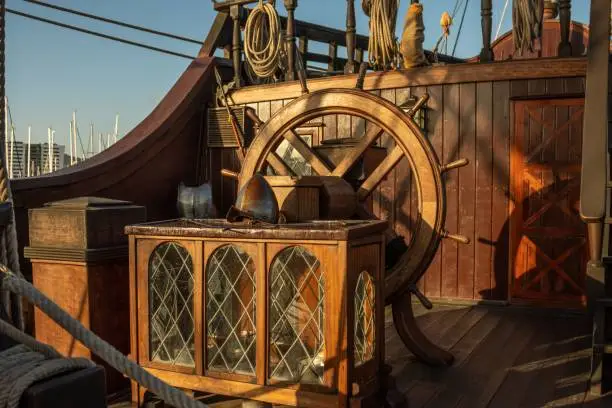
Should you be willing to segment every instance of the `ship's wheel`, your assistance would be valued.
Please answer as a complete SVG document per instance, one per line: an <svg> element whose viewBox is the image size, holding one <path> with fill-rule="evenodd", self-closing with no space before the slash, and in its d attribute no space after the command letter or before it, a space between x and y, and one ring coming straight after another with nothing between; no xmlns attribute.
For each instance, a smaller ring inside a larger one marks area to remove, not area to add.
<svg viewBox="0 0 612 408"><path fill-rule="evenodd" d="M291 175L292 171L276 152L278 145L286 139L318 175L343 178L365 151L384 134L394 139L395 145L375 169L368 174L357 190L358 208L357 214L365 219L374 217L365 204L368 198L385 178L405 158L411 167L418 197L418 216L414 223L411 240L406 251L396 263L386 271L385 296L387 304L392 304L394 321L401 338L410 350L418 357L431 364L448 364L452 362L452 355L429 342L416 325L412 309L411 295L415 294L427 305L427 300L415 287L429 265L443 237L450 237L462 241L461 237L449 234L444 230L445 212L445 193L441 174L446 170L460 166L467 161L460 161L442 167L432 146L412 117L415 109L407 113L396 105L380 97L359 89L327 89L309 93L304 85L304 94L285 106L264 123L258 121L259 129L244 158L238 181L240 189L256 172L264 172L269 166L277 175ZM348 115L364 120L368 123L367 131L348 149L346 154L335 168L331 166L297 134L296 129L307 122L316 120L332 114ZM395 235L392 227L387 235Z"/></svg>

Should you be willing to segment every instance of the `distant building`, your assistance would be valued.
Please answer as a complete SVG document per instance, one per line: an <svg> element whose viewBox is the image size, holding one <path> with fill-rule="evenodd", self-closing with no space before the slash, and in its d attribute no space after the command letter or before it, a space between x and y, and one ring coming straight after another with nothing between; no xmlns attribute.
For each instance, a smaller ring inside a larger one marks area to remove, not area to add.
<svg viewBox="0 0 612 408"><path fill-rule="evenodd" d="M70 163L70 157L65 154L65 145L53 144L52 163L49 163L49 143L34 143L30 145L30 158L29 162L30 170L29 174L32 176L43 174L58 170ZM12 168L12 172L9 171L13 178L28 177L28 143L20 142L16 141L8 145L6 162L8 163L8 167Z"/></svg>

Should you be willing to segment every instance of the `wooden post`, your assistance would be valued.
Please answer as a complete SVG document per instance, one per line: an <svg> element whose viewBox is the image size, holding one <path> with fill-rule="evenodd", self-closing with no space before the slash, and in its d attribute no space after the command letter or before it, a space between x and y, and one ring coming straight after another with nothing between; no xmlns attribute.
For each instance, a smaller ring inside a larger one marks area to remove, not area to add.
<svg viewBox="0 0 612 408"><path fill-rule="evenodd" d="M356 73L356 66L354 57L355 51L356 20L355 15L355 11L354 0L347 0L346 32L347 63L344 68L345 73Z"/></svg>
<svg viewBox="0 0 612 408"><path fill-rule="evenodd" d="M602 263L602 246L609 245L608 238L604 242L603 223L606 216L606 206L610 205L606 198L607 194L606 187L608 176L606 169L608 138L609 35L611 4L609 0L591 0L590 27L587 61L583 130L580 196L580 214L588 229L589 259L587 266L586 290L589 307L604 294L605 282L605 269ZM563 7L564 1L559 6Z"/></svg>
<svg viewBox="0 0 612 408"><path fill-rule="evenodd" d="M328 71L332 72L336 70L337 61L336 63L337 55L337 46L335 42L331 41L329 44L329 51L328 56L329 54L328 67Z"/></svg>
<svg viewBox="0 0 612 408"><path fill-rule="evenodd" d="M124 354L130 353L129 283L128 240L124 233L125 225L146 222L146 208L129 202L93 197L82 197L47 204L43 207L29 210L29 246L24 247L24 257L32 262L32 281L35 287L44 293L86 327L99 335ZM50 318L36 308L34 321L36 338L44 343L52 346L64 356L92 358L91 351L78 342L67 332L63 330ZM124 389L128 384L128 379L105 363L101 364L106 367L106 381L108 394Z"/></svg>
<svg viewBox="0 0 612 408"><path fill-rule="evenodd" d="M284 4L287 11L287 24L286 31L287 53L288 66L286 74L286 80L295 80L295 21L294 12L298 5L298 0L284 0Z"/></svg>
<svg viewBox="0 0 612 408"><path fill-rule="evenodd" d="M232 5L230 8L230 15L233 21L232 51L233 53L234 79L235 85L238 89L241 85L241 40L240 19L241 7L243 6L237 5Z"/></svg>
<svg viewBox="0 0 612 408"><path fill-rule="evenodd" d="M306 66L308 50L308 37L306 36L299 36L298 50L301 56L304 66Z"/></svg>
<svg viewBox="0 0 612 408"><path fill-rule="evenodd" d="M560 29L561 39L558 48L558 56L563 57L571 57L572 53L572 49L571 44L569 40L570 33L571 13L571 0L559 0L558 5L559 9Z"/></svg>
<svg viewBox="0 0 612 408"><path fill-rule="evenodd" d="M481 0L481 22L483 43L483 47L480 54L480 62L492 62L494 58L493 53L491 46L492 18L492 0Z"/></svg>

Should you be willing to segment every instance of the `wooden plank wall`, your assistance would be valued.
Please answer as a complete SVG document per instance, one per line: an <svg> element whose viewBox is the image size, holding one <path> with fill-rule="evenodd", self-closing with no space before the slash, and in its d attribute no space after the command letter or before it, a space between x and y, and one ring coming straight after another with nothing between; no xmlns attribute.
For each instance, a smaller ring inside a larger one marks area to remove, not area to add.
<svg viewBox="0 0 612 408"><path fill-rule="evenodd" d="M469 166L446 173L447 212L446 227L451 233L458 233L470 237L470 244L464 245L448 240L443 241L429 269L419 284L425 295L434 298L480 300L507 300L510 255L508 247L509 228L508 223L512 202L509 192L509 178L510 136L513 129L512 98L573 95L584 93L584 78L555 78L551 79L517 80L440 85L371 91L390 101L401 104L413 95L419 96L426 92L431 96L428 105L427 134L442 164L461 158L469 158ZM407 160L403 160L390 174L373 195L370 205L375 214L390 221L398 233L409 239L412 226L418 214L417 197ZM215 176L223 167L239 171L239 164L232 149L216 149L209 153L214 195L222 216L235 199L236 190L234 181ZM360 137L369 124L346 115L331 115L324 118L325 125L323 138ZM274 100L249 104L264 122L290 100ZM384 134L378 143L392 149L394 141Z"/></svg>

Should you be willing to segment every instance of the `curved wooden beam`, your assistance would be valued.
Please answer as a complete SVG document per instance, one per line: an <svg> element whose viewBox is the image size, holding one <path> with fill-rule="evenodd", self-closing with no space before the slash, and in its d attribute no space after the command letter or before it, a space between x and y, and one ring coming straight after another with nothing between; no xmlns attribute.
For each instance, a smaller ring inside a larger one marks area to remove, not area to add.
<svg viewBox="0 0 612 408"><path fill-rule="evenodd" d="M417 324L412 307L412 293L406 292L402 296L398 296L393 300L392 307L392 312L394 324L399 335L403 342L412 353L419 359L427 364L438 366L448 366L452 364L454 360L454 355L432 343L422 332Z"/></svg>
<svg viewBox="0 0 612 408"><path fill-rule="evenodd" d="M212 77L215 60L212 54L227 29L228 19L227 14L219 14L214 22L211 30L196 58L189 65L170 90L148 116L124 137L106 150L74 166L44 176L12 180L11 187L13 194L20 252L29 241L28 210L49 202L81 196L100 196L131 201L147 208L148 220L158 220L176 216L176 203L177 187L180 182L192 183L196 182L196 168L200 153L197 148L201 136L204 108L208 98L214 97L212 90L215 81ZM29 276L30 264L22 259L25 275Z"/></svg>

